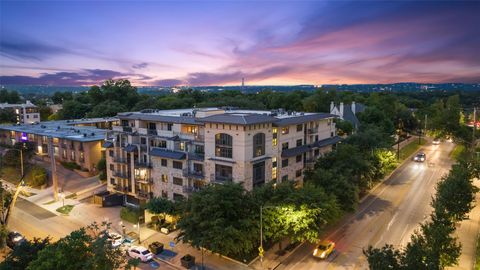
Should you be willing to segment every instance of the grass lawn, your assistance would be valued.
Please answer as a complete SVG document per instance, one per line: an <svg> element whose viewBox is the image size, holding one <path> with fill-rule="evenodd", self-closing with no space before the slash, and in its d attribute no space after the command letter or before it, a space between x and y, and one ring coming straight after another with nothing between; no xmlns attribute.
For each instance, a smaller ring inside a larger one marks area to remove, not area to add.
<svg viewBox="0 0 480 270"><path fill-rule="evenodd" d="M68 215L74 207L74 205L67 205L60 207L56 209L56 211L65 215Z"/></svg>
<svg viewBox="0 0 480 270"><path fill-rule="evenodd" d="M402 148L400 150L400 161L402 161L404 160L417 151L420 147L420 146L425 144L425 139L422 138L420 144L419 143L418 139L416 139L411 142Z"/></svg>
<svg viewBox="0 0 480 270"><path fill-rule="evenodd" d="M21 175L20 169L18 169L14 167L6 166L2 166L2 167L0 170L0 177L5 180L16 185L18 185L19 181L20 181Z"/></svg>
<svg viewBox="0 0 480 270"><path fill-rule="evenodd" d="M458 160L460 157L466 153L466 149L464 145L458 144L457 144L453 150L450 155L454 160Z"/></svg>

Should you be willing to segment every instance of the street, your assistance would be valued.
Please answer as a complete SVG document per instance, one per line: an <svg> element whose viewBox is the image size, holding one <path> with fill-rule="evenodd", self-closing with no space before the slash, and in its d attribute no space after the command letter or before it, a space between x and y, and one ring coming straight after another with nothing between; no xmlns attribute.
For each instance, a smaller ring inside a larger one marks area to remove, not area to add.
<svg viewBox="0 0 480 270"><path fill-rule="evenodd" d="M427 161L423 163L418 163L411 161L407 161L387 180L376 187L360 204L356 212L344 218L336 228L327 234L327 239L334 241L336 245L336 251L327 260L323 261L313 258L312 254L314 249L314 244L304 244L288 257L277 269L368 269L368 264L362 250L370 245L380 247L388 243L397 247L406 245L415 229L419 228L418 224L425 220L431 211L430 200L435 191L435 185L440 178L447 173L452 164L449 154L454 147L452 143L445 142L439 145L428 144L422 148L427 156Z"/></svg>

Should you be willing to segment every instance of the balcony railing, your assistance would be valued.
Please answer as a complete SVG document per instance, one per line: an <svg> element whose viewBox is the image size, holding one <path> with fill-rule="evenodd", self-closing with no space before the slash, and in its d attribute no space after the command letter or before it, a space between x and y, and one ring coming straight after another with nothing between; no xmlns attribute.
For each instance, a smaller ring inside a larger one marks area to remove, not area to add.
<svg viewBox="0 0 480 270"><path fill-rule="evenodd" d="M123 126L122 129L124 132L132 132L132 127L127 126Z"/></svg>
<svg viewBox="0 0 480 270"><path fill-rule="evenodd" d="M191 193L196 192L201 190L201 188L200 187L188 186L183 186L183 192L186 193Z"/></svg>
<svg viewBox="0 0 480 270"><path fill-rule="evenodd" d="M148 192L141 190L135 190L137 191L136 193L137 197L145 199L149 200L148 199L152 198L152 194L149 192Z"/></svg>
<svg viewBox="0 0 480 270"><path fill-rule="evenodd" d="M153 184L153 178L135 178L135 181L139 183L146 184Z"/></svg>
<svg viewBox="0 0 480 270"><path fill-rule="evenodd" d="M186 169L183 169L183 176L186 177L200 178L204 178L204 172L202 171L198 171Z"/></svg>
<svg viewBox="0 0 480 270"><path fill-rule="evenodd" d="M158 133L156 129L147 129L147 134L150 135L157 135Z"/></svg>
<svg viewBox="0 0 480 270"><path fill-rule="evenodd" d="M114 171L113 174L113 176L118 177L118 178L129 179L128 174L120 171Z"/></svg>
<svg viewBox="0 0 480 270"><path fill-rule="evenodd" d="M117 163L122 163L127 164L128 162L129 161L125 158L121 157L115 157L114 156L113 161Z"/></svg>
<svg viewBox="0 0 480 270"><path fill-rule="evenodd" d="M137 161L135 163L135 167L144 168L152 168L152 166L149 162Z"/></svg>
<svg viewBox="0 0 480 270"><path fill-rule="evenodd" d="M128 186L116 185L115 184L114 189L115 191L124 192L131 192L131 190Z"/></svg>
<svg viewBox="0 0 480 270"><path fill-rule="evenodd" d="M318 128L311 128L307 129L307 134L313 134L318 133Z"/></svg>
<svg viewBox="0 0 480 270"><path fill-rule="evenodd" d="M225 183L232 182L233 180L233 179L232 175L225 175L215 174L211 174L210 181L214 183L224 184Z"/></svg>

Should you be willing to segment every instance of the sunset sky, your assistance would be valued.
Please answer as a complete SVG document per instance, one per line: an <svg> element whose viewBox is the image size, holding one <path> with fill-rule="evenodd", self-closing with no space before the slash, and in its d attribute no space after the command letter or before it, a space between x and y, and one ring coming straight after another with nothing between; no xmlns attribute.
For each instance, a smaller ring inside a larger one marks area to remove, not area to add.
<svg viewBox="0 0 480 270"><path fill-rule="evenodd" d="M101 2L45 1L0 1L0 84L89 85L111 78L127 78L137 85L157 85L161 86L184 85L239 85L243 76L249 85L314 84L421 82L480 82L480 1L390 1L265 1L105 1Z"/></svg>

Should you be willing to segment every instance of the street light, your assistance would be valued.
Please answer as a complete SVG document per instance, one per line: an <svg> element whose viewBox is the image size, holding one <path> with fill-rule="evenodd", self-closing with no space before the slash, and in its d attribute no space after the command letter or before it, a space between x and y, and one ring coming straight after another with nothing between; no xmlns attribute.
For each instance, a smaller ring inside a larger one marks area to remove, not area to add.
<svg viewBox="0 0 480 270"><path fill-rule="evenodd" d="M62 207L66 206L65 205L65 196L64 192L62 192L59 194L62 200Z"/></svg>

